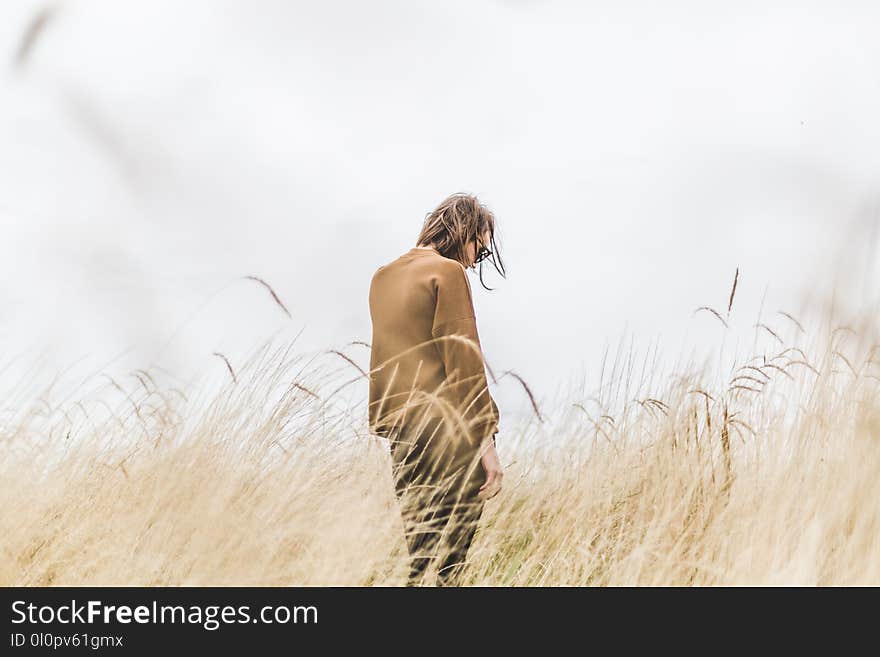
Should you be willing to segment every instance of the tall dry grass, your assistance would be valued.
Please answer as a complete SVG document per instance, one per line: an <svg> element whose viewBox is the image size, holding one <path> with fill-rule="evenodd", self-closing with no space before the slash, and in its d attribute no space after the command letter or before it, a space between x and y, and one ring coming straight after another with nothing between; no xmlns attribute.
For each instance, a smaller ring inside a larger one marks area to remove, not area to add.
<svg viewBox="0 0 880 657"><path fill-rule="evenodd" d="M786 315L796 346L764 322L755 326L774 346L721 371L691 363L657 384L653 376L633 379L632 352L604 365L596 394L569 392L544 412L553 422L506 423L497 443L506 471L504 491L488 503L472 549L465 585L568 585L879 584L880 576L880 348L873 316L845 326L827 320L810 334L796 317ZM289 344L279 348L268 342L238 363L216 351L230 375L226 386L210 395L158 385L154 375L142 369L73 400L42 400L4 410L0 441L3 450L0 581L3 585L118 584L151 585L403 585L407 562L385 441L365 434L365 405L339 403L339 374L350 378L367 353L363 341L307 359ZM734 291L725 316L709 308L727 327Z"/></svg>

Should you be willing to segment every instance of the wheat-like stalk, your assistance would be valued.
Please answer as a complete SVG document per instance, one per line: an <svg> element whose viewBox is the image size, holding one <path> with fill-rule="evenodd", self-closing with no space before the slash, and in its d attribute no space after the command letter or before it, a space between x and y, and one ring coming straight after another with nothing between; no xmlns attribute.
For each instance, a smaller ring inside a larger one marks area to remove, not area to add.
<svg viewBox="0 0 880 657"><path fill-rule="evenodd" d="M267 289L275 302L287 315L290 318L292 318L291 314L287 308L280 299L272 287L265 281L263 279L253 275L249 275L242 277L245 279L253 280L259 283Z"/></svg>

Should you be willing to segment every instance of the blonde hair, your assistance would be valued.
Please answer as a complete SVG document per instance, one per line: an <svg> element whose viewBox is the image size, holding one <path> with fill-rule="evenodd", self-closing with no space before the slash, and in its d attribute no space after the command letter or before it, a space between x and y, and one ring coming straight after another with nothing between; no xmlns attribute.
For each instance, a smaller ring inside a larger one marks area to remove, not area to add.
<svg viewBox="0 0 880 657"><path fill-rule="evenodd" d="M447 197L431 212L427 214L417 240L417 247L433 244L441 255L459 262L466 266L466 247L469 242L475 242L488 230L490 237L490 244L483 245L492 250L491 260L497 271L504 277L505 271L495 240L495 218L492 212L473 195L466 193L456 193ZM480 263L480 283L486 287L482 280L482 263Z"/></svg>

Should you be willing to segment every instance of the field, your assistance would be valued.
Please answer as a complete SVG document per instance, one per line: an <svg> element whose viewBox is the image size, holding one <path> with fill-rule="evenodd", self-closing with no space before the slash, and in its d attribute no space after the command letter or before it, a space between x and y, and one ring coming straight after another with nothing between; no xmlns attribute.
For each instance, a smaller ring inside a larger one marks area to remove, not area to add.
<svg viewBox="0 0 880 657"><path fill-rule="evenodd" d="M775 348L735 364L719 376L710 366L691 364L655 385L633 376L632 353L602 364L602 382L593 394L570 390L517 427L509 422L497 439L505 472L504 491L488 503L470 555L466 585L880 585L880 358L874 317L846 324L827 318L805 328L796 317L785 316L791 341L764 323L754 327ZM356 363L368 353L363 342L308 362L292 342L278 347L267 341L236 368L220 353L229 383L207 395L157 384L154 373L138 369L119 381L103 374L76 399L53 400L49 391L34 403L18 404L7 394L0 426L3 513L0 517L0 585L402 585L407 571L402 527L391 485L387 443L364 432L365 407L334 404L341 390L367 385ZM731 306L700 311L724 331Z"/></svg>

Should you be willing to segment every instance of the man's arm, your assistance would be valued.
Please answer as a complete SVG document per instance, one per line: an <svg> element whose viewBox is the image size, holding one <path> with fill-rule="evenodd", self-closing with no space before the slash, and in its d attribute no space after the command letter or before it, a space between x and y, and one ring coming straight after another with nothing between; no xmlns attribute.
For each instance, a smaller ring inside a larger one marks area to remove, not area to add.
<svg viewBox="0 0 880 657"><path fill-rule="evenodd" d="M432 333L446 370L446 380L442 397L450 402L461 414L477 440L491 436L493 441L498 430L499 414L497 405L489 392L482 349L478 334L470 285L463 267L457 263L451 263L437 280L435 313L433 322Z"/></svg>

